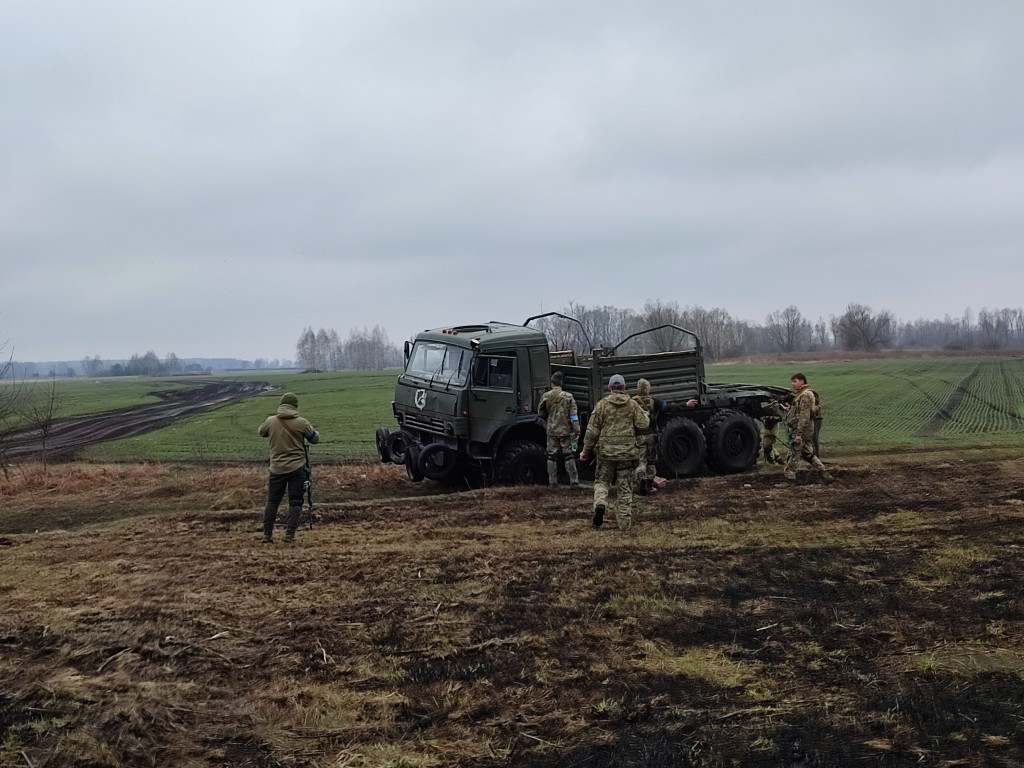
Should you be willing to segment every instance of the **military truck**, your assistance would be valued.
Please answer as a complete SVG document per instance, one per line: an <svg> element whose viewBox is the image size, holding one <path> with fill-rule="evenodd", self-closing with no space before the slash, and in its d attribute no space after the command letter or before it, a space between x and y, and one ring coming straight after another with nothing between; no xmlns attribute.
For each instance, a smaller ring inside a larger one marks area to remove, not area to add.
<svg viewBox="0 0 1024 768"><path fill-rule="evenodd" d="M659 428L659 474L669 478L692 477L708 469L720 473L740 472L754 465L759 454L760 436L755 420L764 416L767 404L788 394L785 388L744 384L715 384L706 382L701 340L694 332L668 324L633 333L611 348L594 348L589 356L549 349L546 335L528 324L551 314L578 323L565 315L548 313L530 318L522 325L494 322L425 330L405 345L405 369L396 382L392 406L398 430L377 429L376 442L379 460L404 465L410 480L457 481L472 473L494 482L511 484L547 482L545 421L535 411L554 371L563 372L563 387L576 397L583 430L594 406L606 394L610 376L621 373L632 392L641 377L650 380L654 396L666 403L654 416ZM688 348L670 352L625 354L642 336L668 330L690 341Z"/></svg>

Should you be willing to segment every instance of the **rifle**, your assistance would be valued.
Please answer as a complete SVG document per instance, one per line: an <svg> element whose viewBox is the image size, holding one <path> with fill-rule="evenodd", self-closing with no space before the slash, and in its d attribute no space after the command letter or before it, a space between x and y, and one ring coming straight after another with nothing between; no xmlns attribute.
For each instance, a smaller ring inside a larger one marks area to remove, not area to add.
<svg viewBox="0 0 1024 768"><path fill-rule="evenodd" d="M304 471L303 494L308 504L308 520L309 530L313 530L313 508L314 502L313 487L313 483L308 443L303 443L305 458Z"/></svg>

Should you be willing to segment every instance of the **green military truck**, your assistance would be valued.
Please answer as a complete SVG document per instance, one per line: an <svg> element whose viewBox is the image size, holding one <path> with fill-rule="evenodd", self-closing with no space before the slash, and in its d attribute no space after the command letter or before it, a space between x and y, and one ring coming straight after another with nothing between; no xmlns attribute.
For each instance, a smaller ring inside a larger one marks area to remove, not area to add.
<svg viewBox="0 0 1024 768"><path fill-rule="evenodd" d="M546 483L546 426L535 410L555 370L563 373L563 387L576 397L583 430L594 406L606 393L610 376L621 373L632 392L641 377L650 380L654 397L666 403L655 416L659 427L659 475L671 478L696 476L707 468L720 473L741 472L756 463L761 439L755 419L761 418L768 403L789 393L782 387L706 383L701 341L695 333L669 324L634 333L613 347L594 349L591 355L578 357L572 352L550 351L546 335L528 324L549 314L578 322L555 312L531 318L522 325L495 322L426 330L405 345L405 371L397 378L392 406L398 430L378 429L376 443L380 461L404 465L409 479L451 482L473 473L498 483ZM689 348L673 352L626 354L620 350L636 345L638 337L670 329L693 341Z"/></svg>

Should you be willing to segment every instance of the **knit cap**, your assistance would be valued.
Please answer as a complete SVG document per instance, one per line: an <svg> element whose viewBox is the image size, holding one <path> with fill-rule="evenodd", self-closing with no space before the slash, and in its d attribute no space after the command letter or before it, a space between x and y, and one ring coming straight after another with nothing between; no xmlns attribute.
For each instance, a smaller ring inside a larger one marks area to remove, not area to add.
<svg viewBox="0 0 1024 768"><path fill-rule="evenodd" d="M298 400L296 395L290 392L283 395L280 400L280 405L289 405L293 407L298 407Z"/></svg>

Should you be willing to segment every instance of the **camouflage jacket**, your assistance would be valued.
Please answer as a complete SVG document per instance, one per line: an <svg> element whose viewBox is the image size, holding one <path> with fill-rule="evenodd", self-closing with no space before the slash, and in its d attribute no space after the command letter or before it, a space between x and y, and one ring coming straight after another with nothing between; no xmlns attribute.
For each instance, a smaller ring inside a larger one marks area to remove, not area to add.
<svg viewBox="0 0 1024 768"><path fill-rule="evenodd" d="M650 421L639 404L625 393L617 392L604 397L596 406L589 421L584 441L583 451L590 453L596 448L600 459L608 461L624 461L637 460L639 456L636 435L638 430L645 430L649 427Z"/></svg>
<svg viewBox="0 0 1024 768"><path fill-rule="evenodd" d="M544 394L538 407L538 414L547 420L547 434L554 436L571 436L578 437L580 430L577 405L573 395L559 387L555 387Z"/></svg>
<svg viewBox="0 0 1024 768"><path fill-rule="evenodd" d="M817 392L813 390L811 390L814 402L811 413L811 418L814 420L819 420L823 419L821 406L820 405L820 398Z"/></svg>
<svg viewBox="0 0 1024 768"><path fill-rule="evenodd" d="M796 394L791 404L786 417L786 423L791 435L799 435L802 440L811 440L813 432L812 417L812 411L814 407L814 392L804 385Z"/></svg>
<svg viewBox="0 0 1024 768"><path fill-rule="evenodd" d="M648 428L636 430L638 434L653 434L657 433L657 414L664 406L664 402L656 399L649 395L638 394L632 398L648 416L650 421Z"/></svg>

